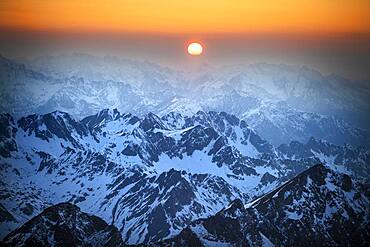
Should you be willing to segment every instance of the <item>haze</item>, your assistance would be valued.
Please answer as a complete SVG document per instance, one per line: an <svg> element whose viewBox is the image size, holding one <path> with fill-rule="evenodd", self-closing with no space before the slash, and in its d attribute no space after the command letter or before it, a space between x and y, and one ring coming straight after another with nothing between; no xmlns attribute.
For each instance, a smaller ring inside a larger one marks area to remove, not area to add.
<svg viewBox="0 0 370 247"><path fill-rule="evenodd" d="M63 1L22 0L18 1L0 1L0 54L13 58L76 52L83 52L101 55L112 55L139 60L147 60L167 66L183 69L198 67L202 64L214 66L242 63L254 63L259 62L307 65L327 74L333 73L352 78L370 78L368 67L370 63L370 2L365 0L347 1L318 0L310 1L293 1L289 0L267 1L169 1L165 0L159 1L140 0L132 1L105 0L83 1ZM198 40L205 44L205 54L195 59L190 59L186 52L186 43L190 40Z"/></svg>

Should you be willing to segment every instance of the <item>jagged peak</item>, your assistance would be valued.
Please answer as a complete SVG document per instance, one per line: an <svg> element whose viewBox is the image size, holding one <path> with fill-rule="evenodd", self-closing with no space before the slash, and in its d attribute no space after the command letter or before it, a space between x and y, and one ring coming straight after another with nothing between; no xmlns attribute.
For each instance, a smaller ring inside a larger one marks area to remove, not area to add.
<svg viewBox="0 0 370 247"><path fill-rule="evenodd" d="M239 199L236 199L229 204L230 205L223 210L225 211L234 211L238 209L244 209L245 207L245 206L241 199L237 198Z"/></svg>
<svg viewBox="0 0 370 247"><path fill-rule="evenodd" d="M67 118L72 119L72 118L67 112L56 110L57 111L53 111L53 112L42 115L39 116L45 116L50 115L56 118L60 117L63 118Z"/></svg>
<svg viewBox="0 0 370 247"><path fill-rule="evenodd" d="M88 127L91 130L95 128L100 128L100 127L108 122L115 121L121 118L128 118L132 117L132 114L128 113L122 115L118 110L117 108L112 109L106 108L93 115L86 117L80 121L82 123Z"/></svg>
<svg viewBox="0 0 370 247"><path fill-rule="evenodd" d="M150 112L144 116L140 123L140 128L141 128L145 131L155 128L168 130L169 129L168 127L163 121L160 117L155 114L151 112Z"/></svg>
<svg viewBox="0 0 370 247"><path fill-rule="evenodd" d="M303 184L300 183L306 183L309 176L311 180L315 181L324 180L326 176L326 174L330 171L322 164L317 164L313 166L304 171L282 185L265 195L255 200L249 204L249 207L256 207L265 203L275 198L280 196L282 191L284 191L293 189L301 189L303 185Z"/></svg>
<svg viewBox="0 0 370 247"><path fill-rule="evenodd" d="M181 112L174 111L170 111L170 112L166 114L161 117L162 120L168 120L169 118L176 119L183 119L184 117Z"/></svg>
<svg viewBox="0 0 370 247"><path fill-rule="evenodd" d="M98 117L102 117L108 120L108 119L111 120L115 120L120 117L122 116L120 112L119 112L117 108L111 109L107 108L102 110L98 113Z"/></svg>
<svg viewBox="0 0 370 247"><path fill-rule="evenodd" d="M41 124L47 119L51 119L50 118L57 120L55 121L64 121L69 122L71 121L76 122L72 116L71 117L68 113L61 111L57 110L55 111L43 114L33 114L23 117L21 117L18 121L18 123L21 123L25 121L29 122L30 121L35 121Z"/></svg>
<svg viewBox="0 0 370 247"><path fill-rule="evenodd" d="M109 225L102 219L96 216L85 213L77 206L67 202L63 202L47 208L42 212L28 221L24 225L10 233L4 238L4 244L11 246L17 245L34 246L89 246L123 246L123 241L116 227Z"/></svg>
<svg viewBox="0 0 370 247"><path fill-rule="evenodd" d="M62 202L51 206L50 207L45 209L44 212L46 212L52 210L69 209L74 209L80 211L80 208L76 205L69 202Z"/></svg>

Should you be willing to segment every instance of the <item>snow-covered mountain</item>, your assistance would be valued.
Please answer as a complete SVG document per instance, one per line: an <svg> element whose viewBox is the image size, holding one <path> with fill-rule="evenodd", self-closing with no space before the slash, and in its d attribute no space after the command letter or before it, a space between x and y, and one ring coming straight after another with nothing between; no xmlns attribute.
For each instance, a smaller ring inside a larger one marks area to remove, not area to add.
<svg viewBox="0 0 370 247"><path fill-rule="evenodd" d="M350 176L336 173L322 165L315 165L271 192L246 205L241 200L235 200L227 207L211 217L194 221L177 236L154 246L161 246L367 246L370 236L369 214L370 208L369 189L362 184L353 180Z"/></svg>
<svg viewBox="0 0 370 247"><path fill-rule="evenodd" d="M366 146L370 144L369 123L369 84L350 81L334 75L324 76L314 70L304 67L282 65L258 64L243 66L232 66L213 69L211 68L190 73L165 68L152 63L127 60L111 57L99 57L83 54L74 54L66 56L41 57L21 64L0 56L0 109L13 115L19 117L34 113L43 114L57 110L64 111L80 119L106 108L116 108L122 112L132 112L141 117L150 112L162 116L172 112L178 112L189 116L201 111L225 111L245 120L261 137L276 145L293 141L307 142L311 136L340 145L346 144Z"/></svg>
<svg viewBox="0 0 370 247"><path fill-rule="evenodd" d="M98 57L85 54L73 54L65 56L53 56L18 62L0 56L0 111L0 153L0 239L12 232L5 240L11 244L40 240L45 245L58 244L58 234L72 232L71 239L83 245L110 245L113 240L118 244L187 244L191 246L206 245L292 245L304 236L307 246L322 242L332 245L362 244L369 240L369 223L370 134L369 130L370 90L368 83L351 81L334 75L325 76L307 67L265 64L230 66L218 68L202 67L190 73L162 67L155 64L108 57ZM72 211L73 217L64 217Z"/></svg>
<svg viewBox="0 0 370 247"><path fill-rule="evenodd" d="M305 144L293 142L288 145L274 146L264 140L243 120L231 114L223 112L201 112L188 116L173 112L160 116L150 113L138 117L129 113L123 114L115 110L106 110L79 120L66 113L58 111L42 115L34 114L15 120L10 114L2 114L0 118L1 210L1 237L50 206L67 201L77 205L84 211L98 216L119 230L125 243L131 244L155 242L174 236L190 223L197 219L212 216L237 198L246 203L268 192L316 164L325 163L333 170L347 174L365 183L369 182L369 168L370 152L365 148L354 148L350 146L337 146L322 140L311 139Z"/></svg>
<svg viewBox="0 0 370 247"><path fill-rule="evenodd" d="M124 245L119 232L114 226L108 225L105 221L98 217L87 214L83 212L76 206L69 203L61 203L46 209L40 214L36 216L8 235L4 240L3 245L8 246L80 246L93 247L97 246L102 247L115 247L124 246Z"/></svg>
<svg viewBox="0 0 370 247"><path fill-rule="evenodd" d="M76 72L66 70L61 76L56 70L52 73L47 69L37 72L22 64L19 64L0 56L0 66L1 100L2 110L18 116L23 116L32 113L47 113L56 110L62 110L68 112L74 116L83 117L90 115L105 108L118 108L122 111L132 111L138 114L161 109L161 105L173 98L174 93L166 79L157 72L151 70L150 65L138 64L127 62L126 69L118 74L122 77L103 77L94 73L88 76L85 72L77 69L89 65L82 61L80 66L76 65L72 67ZM91 71L96 71L92 67Z"/></svg>

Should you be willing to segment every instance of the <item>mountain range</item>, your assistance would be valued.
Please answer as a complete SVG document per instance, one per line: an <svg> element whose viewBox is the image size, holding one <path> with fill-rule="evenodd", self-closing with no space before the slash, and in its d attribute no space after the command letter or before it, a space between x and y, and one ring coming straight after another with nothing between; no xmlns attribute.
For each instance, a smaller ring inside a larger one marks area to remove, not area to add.
<svg viewBox="0 0 370 247"><path fill-rule="evenodd" d="M10 59L0 56L0 241L0 245L11 246L314 246L367 246L370 241L369 221L370 203L370 120L369 81L354 81L334 75L324 75L313 69L303 66L264 63L215 67L203 64L191 71L180 71L151 63L111 57L102 57L75 53L70 55L48 56L31 59Z"/></svg>
<svg viewBox="0 0 370 247"><path fill-rule="evenodd" d="M16 119L9 114L0 115L1 219L0 228L3 239L25 239L15 229L25 223L24 227L41 224L37 215L50 206L55 211L70 209L65 202L76 205L84 212L95 215L106 222L82 238L80 233L74 233L76 241L89 241L106 231L107 225L113 225L121 235L123 244L160 244L165 238L169 241L193 241L205 245L211 240L238 245L248 235L253 243L267 242L289 244L300 236L308 234L297 225L297 232L287 235L295 221L285 221L287 217L296 220L302 220L320 233L309 232L312 241L318 236L332 245L341 240L339 236L333 236L330 226L337 227L343 223L346 229L362 229L354 238L360 242L368 238L369 234L366 230L368 225L369 193L368 194L370 152L366 147L340 146L311 137L305 144L297 141L276 146L263 139L249 126L248 122L226 112L199 111L191 116L173 112L160 116L150 113L138 117L130 113L121 113L116 109L106 109L80 120L64 112L57 111L45 114L34 114ZM224 208L231 203L242 212L235 220L241 232L219 233L217 229L201 228L217 217L217 224L229 225ZM267 234L266 229L272 224L279 225L283 223L284 227ZM251 217L252 233L244 220ZM308 210L308 206L317 205L317 210ZM72 219L66 218L66 225L70 227ZM351 241L352 235L346 234L346 242ZM115 235L114 230L109 230L107 236ZM110 242L109 238L103 238L102 243ZM80 210L71 206L74 212ZM192 225L201 231L193 230ZM328 236L334 239L331 243ZM35 236L42 233L34 232Z"/></svg>
<svg viewBox="0 0 370 247"><path fill-rule="evenodd" d="M172 238L153 243L140 244L139 246L263 246L289 245L298 246L336 246L340 245L353 246L367 246L370 237L369 224L369 189L360 183L356 182L347 175L334 172L320 164L308 169L269 193L260 197L246 205L239 199L232 201L229 205L210 217L196 220L192 222L177 235ZM8 235L3 242L3 246L129 246L124 243L115 225L109 225L101 218L81 212L80 208L70 203L60 203L45 210Z"/></svg>
<svg viewBox="0 0 370 247"><path fill-rule="evenodd" d="M152 63L135 61L113 57L100 57L77 53L68 55L40 57L30 60L11 60L0 56L0 110L7 112L18 118L33 113L44 114L58 110L67 112L79 120L106 108L117 109L121 112L131 112L141 117L151 112L159 116L163 116L171 112L177 112L190 117L200 111L224 111L244 120L264 139L274 145L287 144L293 141L307 142L312 136L317 139L323 139L338 145L349 145L365 146L370 144L369 126L370 122L369 114L370 106L369 98L370 90L368 82L350 80L334 75L325 76L310 68L303 66L264 64L239 65L216 68L204 66L195 71L180 71L160 66Z"/></svg>
<svg viewBox="0 0 370 247"><path fill-rule="evenodd" d="M281 186L246 206L239 200L235 200L226 208L211 217L194 221L177 236L153 246L282 246L367 246L370 234L369 227L369 191L361 184L357 184L347 175L334 173L322 165L315 165Z"/></svg>

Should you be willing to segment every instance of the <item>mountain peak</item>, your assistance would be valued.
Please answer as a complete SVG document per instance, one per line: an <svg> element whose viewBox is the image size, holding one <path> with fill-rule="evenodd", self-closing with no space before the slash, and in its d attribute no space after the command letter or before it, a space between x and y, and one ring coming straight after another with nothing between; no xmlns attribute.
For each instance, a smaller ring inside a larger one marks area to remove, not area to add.
<svg viewBox="0 0 370 247"><path fill-rule="evenodd" d="M32 246L114 246L120 246L124 244L118 231L114 226L110 226L103 220L96 216L91 216L81 211L80 208L70 203L60 203L44 210L44 211L27 222L22 226L9 234L5 237L4 242L7 245L13 246L17 245Z"/></svg>
<svg viewBox="0 0 370 247"><path fill-rule="evenodd" d="M230 203L228 207L225 208L225 211L231 211L240 210L244 210L245 208L244 204L241 199L236 199Z"/></svg>
<svg viewBox="0 0 370 247"><path fill-rule="evenodd" d="M168 128L165 124L160 117L155 114L151 112L149 112L142 120L140 124L140 128L141 128L145 131L156 128L161 129L168 130Z"/></svg>
<svg viewBox="0 0 370 247"><path fill-rule="evenodd" d="M352 181L349 176L332 171L321 164L318 164L305 171L270 193L258 199L249 207L245 209L240 201L235 201L227 208L208 218L197 220L190 224L186 231L181 232L178 236L165 242L166 244L175 243L180 239L185 246L197 240L205 246L212 246L219 244L237 246L261 246L270 245L309 246L325 244L334 246L343 244L351 246L365 246L370 234L368 230L370 213L370 202L367 196L367 191L362 184ZM361 217L355 217L360 213Z"/></svg>

